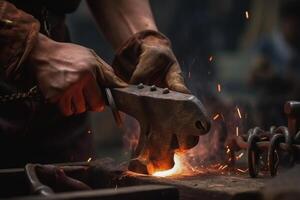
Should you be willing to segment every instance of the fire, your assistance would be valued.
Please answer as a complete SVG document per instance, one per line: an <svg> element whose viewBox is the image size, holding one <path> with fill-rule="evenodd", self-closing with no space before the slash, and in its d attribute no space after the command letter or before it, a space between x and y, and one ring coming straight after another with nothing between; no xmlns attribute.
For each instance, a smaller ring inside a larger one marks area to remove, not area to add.
<svg viewBox="0 0 300 200"><path fill-rule="evenodd" d="M180 158L180 156L176 154L174 156L174 163L175 163L173 167L174 168L172 168L168 170L154 172L152 175L158 177L165 177L174 175L179 174L182 172L182 164Z"/></svg>

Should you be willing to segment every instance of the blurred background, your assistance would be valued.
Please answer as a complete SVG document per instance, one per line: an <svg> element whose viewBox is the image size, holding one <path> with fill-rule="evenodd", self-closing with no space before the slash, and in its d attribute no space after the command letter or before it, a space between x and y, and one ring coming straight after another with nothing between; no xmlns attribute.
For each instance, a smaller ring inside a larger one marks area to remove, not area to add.
<svg viewBox="0 0 300 200"><path fill-rule="evenodd" d="M219 113L224 121L232 124L233 119L229 117L227 111L237 112L235 108L239 108L240 116L243 126L239 131L244 131L254 126L259 126L266 128L274 124L278 126L287 124L283 112L283 105L286 100L299 100L298 78L299 74L299 16L300 10L299 2L294 0L242 0L191 0L187 1L177 0L150 0L155 18L160 31L169 37L172 42L174 51L181 65L187 84L193 93L208 106L212 119ZM108 63L112 62L114 52L101 33L96 27L84 1L76 12L68 16L68 22L73 42L92 48ZM115 127L114 121L109 109L104 113L92 113L91 117L98 157L110 156L121 160L129 156L128 152L122 148L123 131Z"/></svg>

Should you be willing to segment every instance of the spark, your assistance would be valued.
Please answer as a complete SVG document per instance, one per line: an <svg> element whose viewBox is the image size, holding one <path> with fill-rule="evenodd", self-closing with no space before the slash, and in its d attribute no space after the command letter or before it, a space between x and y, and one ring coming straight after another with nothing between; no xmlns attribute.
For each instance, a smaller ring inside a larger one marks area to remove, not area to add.
<svg viewBox="0 0 300 200"><path fill-rule="evenodd" d="M237 171L244 173L245 173L249 170L248 169L242 170L244 169L237 168Z"/></svg>
<svg viewBox="0 0 300 200"><path fill-rule="evenodd" d="M226 152L227 154L230 153L230 149L228 148Z"/></svg>
<svg viewBox="0 0 300 200"><path fill-rule="evenodd" d="M90 130L88 130L88 134L91 134L93 132Z"/></svg>
<svg viewBox="0 0 300 200"><path fill-rule="evenodd" d="M213 120L216 120L218 117L219 119L219 116L221 115L217 114L213 117Z"/></svg>
<svg viewBox="0 0 300 200"><path fill-rule="evenodd" d="M239 136L239 127L237 125L236 130L236 136Z"/></svg>
<svg viewBox="0 0 300 200"><path fill-rule="evenodd" d="M240 120L242 117L242 116L239 108L237 107L236 106L237 112L238 113Z"/></svg>
<svg viewBox="0 0 300 200"><path fill-rule="evenodd" d="M210 56L209 59L210 62L212 62L213 58L213 56Z"/></svg>
<svg viewBox="0 0 300 200"><path fill-rule="evenodd" d="M244 154L245 153L240 153L236 158L237 160L241 158Z"/></svg>
<svg viewBox="0 0 300 200"><path fill-rule="evenodd" d="M249 12L247 11L245 11L245 15L246 19L249 19L250 15L249 17Z"/></svg>
<svg viewBox="0 0 300 200"><path fill-rule="evenodd" d="M226 169L228 166L229 165L225 165L220 169L222 170Z"/></svg>
<svg viewBox="0 0 300 200"><path fill-rule="evenodd" d="M221 84L217 84L217 91L220 92L221 92Z"/></svg>
<svg viewBox="0 0 300 200"><path fill-rule="evenodd" d="M87 162L89 162L93 159L91 158L92 157L88 158Z"/></svg>

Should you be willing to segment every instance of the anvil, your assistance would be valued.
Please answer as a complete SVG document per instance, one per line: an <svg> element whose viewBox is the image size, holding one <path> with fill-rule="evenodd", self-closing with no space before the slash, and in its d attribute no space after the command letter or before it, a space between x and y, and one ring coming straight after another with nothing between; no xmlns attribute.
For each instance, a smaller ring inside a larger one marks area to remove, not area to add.
<svg viewBox="0 0 300 200"><path fill-rule="evenodd" d="M175 151L183 151L192 148L198 144L199 136L208 133L210 126L210 122L203 105L195 96L172 91L166 88L162 89L155 86L148 86L140 84L138 85L130 85L125 88L115 88L106 90L106 95L108 99L108 103L113 110L116 116L116 109L121 111L135 118L140 123L140 133L138 145L134 152L128 168L130 170L138 173L151 174L156 171L166 170L171 168L175 165L173 159Z"/></svg>

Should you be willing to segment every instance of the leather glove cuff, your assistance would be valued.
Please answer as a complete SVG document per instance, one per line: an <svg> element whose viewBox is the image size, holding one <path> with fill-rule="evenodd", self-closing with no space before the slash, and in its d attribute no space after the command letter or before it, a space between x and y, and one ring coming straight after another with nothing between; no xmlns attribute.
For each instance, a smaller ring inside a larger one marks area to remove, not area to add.
<svg viewBox="0 0 300 200"><path fill-rule="evenodd" d="M0 54L0 75L5 79L10 81L14 81L19 79L21 75L23 70L21 65L27 57L36 42L40 27L39 21L32 16L15 7L14 5L6 1L0 1L0 47L1 45Z"/></svg>
<svg viewBox="0 0 300 200"><path fill-rule="evenodd" d="M151 30L144 30L146 31L142 31L135 34L124 43L116 52L116 54L114 58L112 66L119 77L128 82L130 79L135 69L135 67L138 63L139 59L139 57L142 51L141 47L143 43L144 43L146 38L152 37L159 40L159 45L165 45L171 48L171 43L169 39L164 35L161 33L157 31Z"/></svg>

